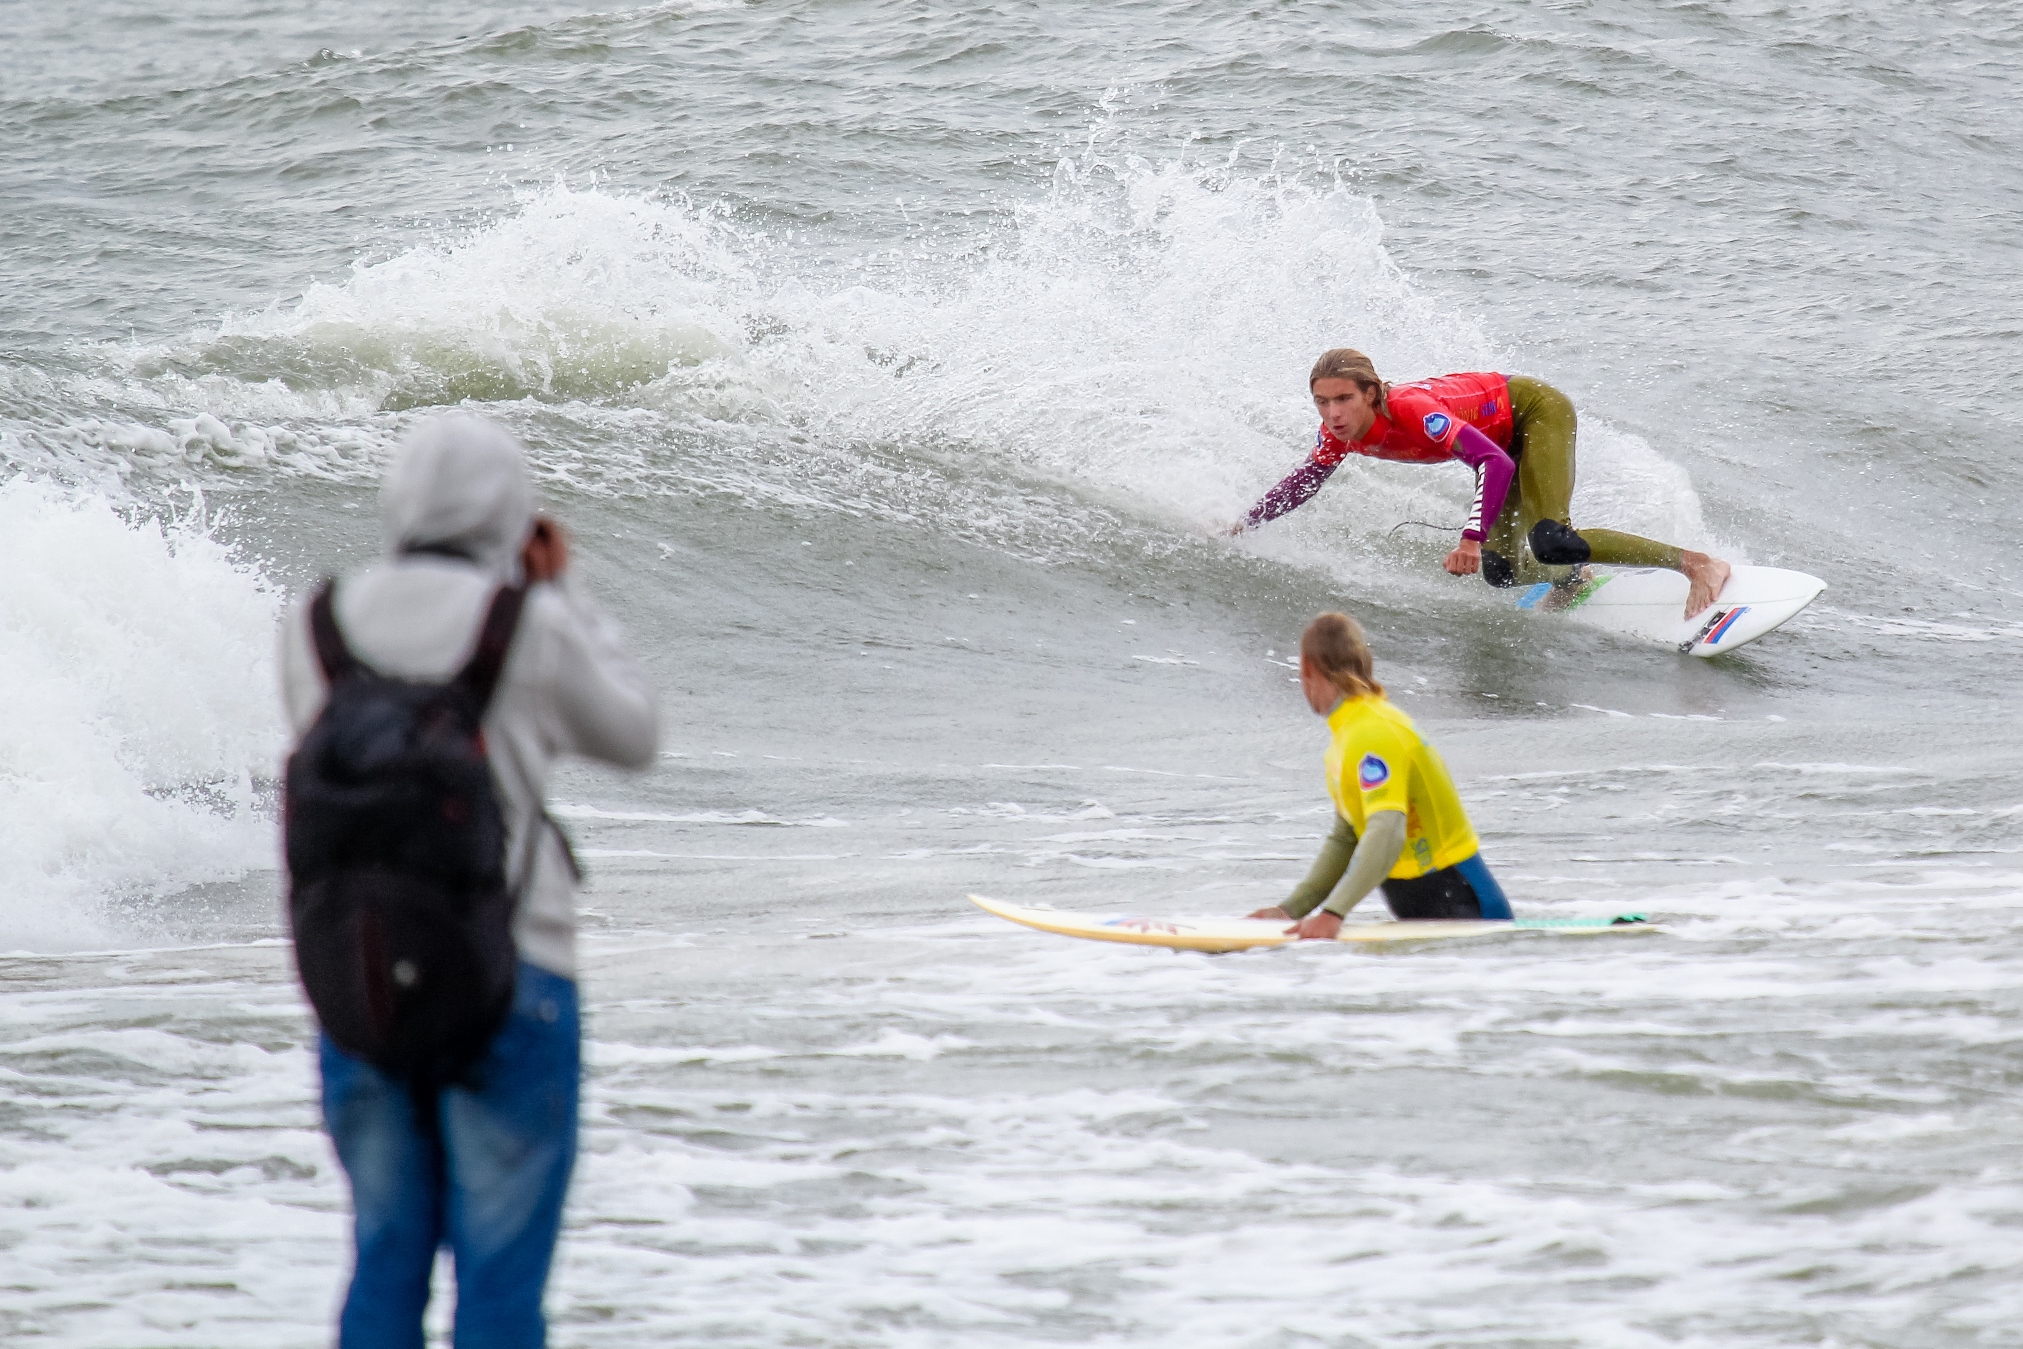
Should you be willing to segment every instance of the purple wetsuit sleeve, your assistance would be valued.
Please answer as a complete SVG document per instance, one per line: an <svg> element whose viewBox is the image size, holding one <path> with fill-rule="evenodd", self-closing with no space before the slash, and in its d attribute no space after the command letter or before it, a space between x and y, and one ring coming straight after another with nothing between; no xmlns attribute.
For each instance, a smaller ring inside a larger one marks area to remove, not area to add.
<svg viewBox="0 0 2023 1349"><path fill-rule="evenodd" d="M1337 465L1322 463L1310 456L1302 465L1266 493L1243 519L1246 529L1277 518L1304 504L1315 495Z"/></svg>
<svg viewBox="0 0 2023 1349"><path fill-rule="evenodd" d="M1457 432L1453 449L1454 457L1477 471L1477 488L1468 523L1461 538L1482 541L1500 514L1514 473L1514 464L1506 452L1475 427L1463 424Z"/></svg>

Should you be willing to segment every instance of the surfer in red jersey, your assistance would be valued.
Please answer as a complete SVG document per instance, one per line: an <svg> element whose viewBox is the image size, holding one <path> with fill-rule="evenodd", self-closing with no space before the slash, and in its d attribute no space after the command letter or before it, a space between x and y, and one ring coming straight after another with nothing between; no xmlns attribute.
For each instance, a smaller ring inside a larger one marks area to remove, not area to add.
<svg viewBox="0 0 2023 1349"><path fill-rule="evenodd" d="M1478 488L1459 545L1444 559L1445 570L1459 577L1480 572L1492 586L1513 586L1521 578L1567 580L1566 574L1532 576L1539 567L1577 569L1589 562L1676 570L1689 578L1688 618L1713 605L1731 572L1727 561L1608 528L1573 529L1569 510L1575 475L1576 411L1566 395L1537 379L1483 372L1455 374L1393 386L1380 379L1367 355L1341 347L1323 353L1310 374L1310 392L1322 419L1314 450L1303 464L1268 492L1231 532L1240 532L1281 516L1310 499L1348 454L1413 463L1463 462L1476 471Z"/></svg>

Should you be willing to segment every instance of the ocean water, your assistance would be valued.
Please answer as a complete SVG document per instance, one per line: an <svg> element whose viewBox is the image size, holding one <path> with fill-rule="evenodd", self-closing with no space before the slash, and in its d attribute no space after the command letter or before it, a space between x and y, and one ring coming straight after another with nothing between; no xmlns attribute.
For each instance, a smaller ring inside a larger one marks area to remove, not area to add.
<svg viewBox="0 0 2023 1349"><path fill-rule="evenodd" d="M325 1344L348 1264L344 1183L317 1125L310 1034L278 918L274 624L291 594L376 550L375 477L409 426L460 405L510 425L663 696L664 754L645 776L567 769L557 790L594 877L581 902L589 1055L585 1147L550 1299L556 1345L1887 1346L2022 1344L2023 740L2009 701L2023 671L2014 427L2023 421L2023 19L2012 6L1596 0L1455 7L801 3L179 6L8 10L0 77L0 1158L0 1341L71 1349ZM1351 463L1299 514L1234 544L1216 535L1311 442L1303 374L1318 349L1349 343L1396 379L1484 366L1551 379L1582 409L1579 517L1826 577L1825 597L1770 640L1709 663L1506 612L1437 562L1467 502L1464 471ZM1321 736L1287 668L1302 623L1333 606L1364 619L1391 688L1441 745L1512 900L1531 914L1651 913L1653 932L1213 958L1067 942L1002 925L963 896L1168 915L1243 911L1283 895L1327 827Z"/></svg>

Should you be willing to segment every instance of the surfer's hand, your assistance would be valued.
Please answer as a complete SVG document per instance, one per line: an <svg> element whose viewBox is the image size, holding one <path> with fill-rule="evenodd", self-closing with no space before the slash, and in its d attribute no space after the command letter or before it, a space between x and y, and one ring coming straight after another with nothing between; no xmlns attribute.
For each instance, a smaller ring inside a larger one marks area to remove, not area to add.
<svg viewBox="0 0 2023 1349"><path fill-rule="evenodd" d="M522 560L527 582L533 584L551 580L560 575L567 567L568 549L565 532L559 523L547 515L536 515L530 535L523 549Z"/></svg>
<svg viewBox="0 0 2023 1349"><path fill-rule="evenodd" d="M1281 906L1274 905L1260 909L1247 915L1247 918L1255 920L1290 920L1291 915Z"/></svg>
<svg viewBox="0 0 2023 1349"><path fill-rule="evenodd" d="M1681 553L1680 569L1688 578L1690 586L1685 617L1692 619L1714 604L1732 574L1730 563L1704 553L1685 551Z"/></svg>
<svg viewBox="0 0 2023 1349"><path fill-rule="evenodd" d="M1286 930L1287 935L1295 935L1302 940L1333 940L1340 932L1343 922L1342 917L1324 909L1318 909Z"/></svg>
<svg viewBox="0 0 2023 1349"><path fill-rule="evenodd" d="M1246 517L1218 529L1218 533L1225 537L1234 537L1239 536L1249 528L1250 522Z"/></svg>
<svg viewBox="0 0 2023 1349"><path fill-rule="evenodd" d="M1474 575L1481 569L1481 542L1473 539L1463 539L1455 549L1444 559L1443 566L1448 573L1457 576Z"/></svg>

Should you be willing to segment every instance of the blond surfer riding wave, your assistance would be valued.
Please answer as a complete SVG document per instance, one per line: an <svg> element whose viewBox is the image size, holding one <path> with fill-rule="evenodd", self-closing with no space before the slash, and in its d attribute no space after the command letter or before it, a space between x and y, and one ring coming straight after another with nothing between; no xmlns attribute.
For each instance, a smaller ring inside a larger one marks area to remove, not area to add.
<svg viewBox="0 0 2023 1349"><path fill-rule="evenodd" d="M1576 413L1570 398L1541 380L1488 372L1457 373L1394 386L1381 380L1367 355L1339 347L1323 353L1310 373L1310 393L1322 419L1314 448L1304 463L1264 495L1231 532L1241 532L1282 516L1311 499L1349 454L1410 463L1462 462L1477 472L1477 491L1459 545L1444 559L1445 570L1458 576L1480 573L1489 584L1504 587L1541 580L1565 581L1587 562L1678 570L1690 583L1687 618L1714 604L1731 572L1730 563L1709 555L1611 529L1572 526L1570 505L1575 481Z"/></svg>

